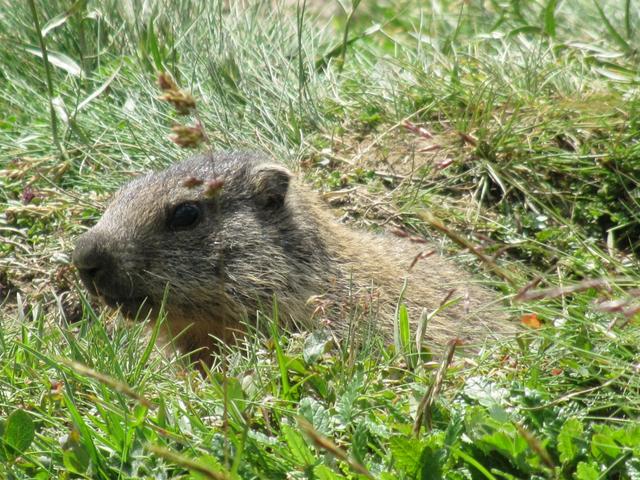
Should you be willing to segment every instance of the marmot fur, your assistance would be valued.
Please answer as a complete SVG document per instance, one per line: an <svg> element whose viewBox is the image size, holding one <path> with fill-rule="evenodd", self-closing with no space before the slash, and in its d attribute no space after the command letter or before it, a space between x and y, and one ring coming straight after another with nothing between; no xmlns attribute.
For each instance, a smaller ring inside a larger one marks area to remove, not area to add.
<svg viewBox="0 0 640 480"><path fill-rule="evenodd" d="M394 236L362 232L337 223L320 199L285 168L251 153L225 153L196 156L160 172L143 175L121 188L97 224L77 240L73 260L87 289L111 307L119 307L128 318L157 314L166 292L166 328L174 335L181 333L176 342L184 352L200 349L199 359L208 357L215 345L213 337L229 343L238 332L247 332L246 322L255 320L258 308L268 313L276 297L281 320L291 319L304 328L317 328L321 323L344 335L356 311L384 335L392 339L395 311L405 282L404 299L414 326L424 309L435 310L453 289L461 300L430 319L426 333L426 344L438 346L455 337L473 343L515 331L496 306L497 294L472 282L472 277L441 256L432 255L420 260L409 272L409 266L424 247Z"/></svg>

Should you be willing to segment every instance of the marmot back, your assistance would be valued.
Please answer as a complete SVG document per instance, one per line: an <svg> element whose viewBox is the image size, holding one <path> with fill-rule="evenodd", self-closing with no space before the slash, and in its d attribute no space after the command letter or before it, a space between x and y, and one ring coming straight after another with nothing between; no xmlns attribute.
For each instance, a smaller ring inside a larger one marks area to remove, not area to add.
<svg viewBox="0 0 640 480"><path fill-rule="evenodd" d="M392 332L397 301L406 281L405 299L411 320L417 321L423 308L435 310L452 290L463 299L432 318L426 333L427 342L439 346L454 336L472 342L513 332L515 327L496 311L496 294L472 283L471 276L437 254L418 261L409 274L407 269L421 248L403 239L357 231L337 223L315 194L294 178L287 169L252 154L229 153L197 156L159 172L141 176L120 189L96 226L78 238L73 260L87 289L111 307L119 307L126 316L144 318L146 314L157 315L166 292L167 327L173 335L184 331L177 344L186 352L200 348L204 355L214 346L212 336L229 343L237 333L247 330L243 321L251 321L260 307L268 309L276 297L282 319L291 319L307 328L315 328L321 322L343 333L356 312L387 336Z"/></svg>

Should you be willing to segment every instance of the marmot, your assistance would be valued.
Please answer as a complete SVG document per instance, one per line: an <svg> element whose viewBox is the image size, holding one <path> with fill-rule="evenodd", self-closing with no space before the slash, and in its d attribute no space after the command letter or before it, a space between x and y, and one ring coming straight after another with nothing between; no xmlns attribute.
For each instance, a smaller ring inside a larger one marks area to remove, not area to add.
<svg viewBox="0 0 640 480"><path fill-rule="evenodd" d="M454 336L472 342L513 332L514 328L496 308L497 294L472 283L471 276L436 254L418 261L409 272L409 267L421 248L405 239L355 230L337 222L316 194L296 179L288 169L248 152L198 155L162 171L135 178L118 192L98 223L78 238L72 258L87 289L111 307L119 307L126 316L144 318L147 313L157 314L165 296L166 326L173 335L181 333L176 343L184 353L200 349L199 359L208 357L215 345L214 337L228 343L254 319L259 308L268 313L275 297L281 320L290 319L309 329L324 323L343 335L355 310L371 320L381 332L391 338L396 310L401 291L414 326L424 308L435 310L453 289L462 300L432 317L426 331L426 344L441 345Z"/></svg>

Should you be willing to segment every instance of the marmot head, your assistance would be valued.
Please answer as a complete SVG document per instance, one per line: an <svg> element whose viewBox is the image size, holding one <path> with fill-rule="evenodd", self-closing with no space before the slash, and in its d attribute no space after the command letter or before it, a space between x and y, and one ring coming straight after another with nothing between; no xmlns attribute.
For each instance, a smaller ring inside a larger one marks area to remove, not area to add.
<svg viewBox="0 0 640 480"><path fill-rule="evenodd" d="M226 306L227 298L239 294L269 297L280 282L286 281L287 269L284 251L283 230L295 230L288 201L291 173L282 166L269 163L247 154L224 154L213 156L197 156L163 171L146 175L133 180L118 192L98 223L77 239L73 260L87 289L111 307L118 307L129 317L157 312L165 296L168 316L176 315L183 318L203 312L213 312Z"/></svg>

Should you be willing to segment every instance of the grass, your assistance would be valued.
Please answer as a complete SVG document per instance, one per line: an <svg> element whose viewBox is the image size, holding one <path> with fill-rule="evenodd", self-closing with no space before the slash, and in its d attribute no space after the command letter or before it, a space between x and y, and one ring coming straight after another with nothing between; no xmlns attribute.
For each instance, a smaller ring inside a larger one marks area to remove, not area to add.
<svg viewBox="0 0 640 480"><path fill-rule="evenodd" d="M573 0L569 2L459 2L439 0L424 6L398 0L335 5L330 15L314 2L299 6L182 2L34 2L40 33L28 4L0 3L0 278L0 457L1 478L445 478L500 479L523 478L631 479L640 477L640 330L637 318L640 148L637 5L631 0ZM489 346L474 358L416 358L404 343L356 350L320 335L272 331L224 355L205 381L182 360L153 352L146 333L84 299L68 260L76 236L97 220L111 192L135 173L173 163L189 154L167 139L171 124L186 121L157 98L156 72L167 69L196 99L213 148L260 149L298 170L318 189L331 193L354 223L373 228L390 221L398 228L427 237L502 291L514 318L530 326L519 338ZM457 234L494 260L508 275L498 276L453 242ZM424 221L426 209L445 226L437 231ZM41 39L47 51L48 67L43 61Z"/></svg>

